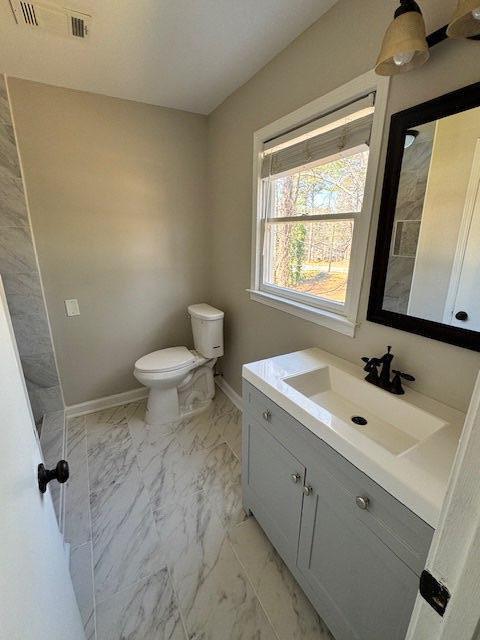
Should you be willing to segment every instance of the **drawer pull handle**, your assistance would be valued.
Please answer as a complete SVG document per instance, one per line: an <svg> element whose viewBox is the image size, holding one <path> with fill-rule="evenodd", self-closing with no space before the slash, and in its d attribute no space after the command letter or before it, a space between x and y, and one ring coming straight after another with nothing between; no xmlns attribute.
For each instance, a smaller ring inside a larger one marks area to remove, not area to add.
<svg viewBox="0 0 480 640"><path fill-rule="evenodd" d="M272 415L270 411L269 410L265 410L262 415L265 421L269 422L271 421L271 417Z"/></svg>
<svg viewBox="0 0 480 640"><path fill-rule="evenodd" d="M360 509L364 510L368 510L370 501L368 497L362 496L357 496L355 500L356 504Z"/></svg>
<svg viewBox="0 0 480 640"><path fill-rule="evenodd" d="M311 486L307 486L307 485L303 487L303 492L306 496L310 496L313 492L313 488Z"/></svg>
<svg viewBox="0 0 480 640"><path fill-rule="evenodd" d="M291 474L291 479L293 483L298 483L301 479L301 475L298 473L295 473Z"/></svg>

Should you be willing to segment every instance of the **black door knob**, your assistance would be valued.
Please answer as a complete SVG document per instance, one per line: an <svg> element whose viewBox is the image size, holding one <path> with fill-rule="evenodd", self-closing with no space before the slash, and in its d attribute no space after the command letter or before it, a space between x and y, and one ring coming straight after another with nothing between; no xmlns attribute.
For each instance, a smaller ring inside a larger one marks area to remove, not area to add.
<svg viewBox="0 0 480 640"><path fill-rule="evenodd" d="M464 321L468 320L468 313L464 311L460 311L455 314L455 317L457 320Z"/></svg>
<svg viewBox="0 0 480 640"><path fill-rule="evenodd" d="M45 493L49 482L54 479L63 484L69 479L69 467L68 462L64 460L60 460L54 469L48 470L41 462L38 466L38 483L40 492Z"/></svg>

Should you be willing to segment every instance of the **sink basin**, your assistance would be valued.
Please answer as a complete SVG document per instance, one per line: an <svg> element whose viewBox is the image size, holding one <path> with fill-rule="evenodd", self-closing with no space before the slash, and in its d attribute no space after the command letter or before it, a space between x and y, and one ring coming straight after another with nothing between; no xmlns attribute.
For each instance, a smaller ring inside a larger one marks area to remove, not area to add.
<svg viewBox="0 0 480 640"><path fill-rule="evenodd" d="M324 413L330 414L332 420L342 421L348 428L360 433L383 447L391 453L397 456L411 449L449 423L413 405L397 396L391 394L331 365L328 365L305 373L284 378L283 382L322 409Z"/></svg>

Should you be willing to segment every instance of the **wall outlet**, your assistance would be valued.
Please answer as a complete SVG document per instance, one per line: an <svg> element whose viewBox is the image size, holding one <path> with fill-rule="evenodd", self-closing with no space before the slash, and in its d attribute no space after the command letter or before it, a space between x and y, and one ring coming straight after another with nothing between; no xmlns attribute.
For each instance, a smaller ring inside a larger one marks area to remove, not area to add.
<svg viewBox="0 0 480 640"><path fill-rule="evenodd" d="M77 316L80 315L79 305L77 299L71 299L69 300L65 300L66 315L69 317L73 316Z"/></svg>

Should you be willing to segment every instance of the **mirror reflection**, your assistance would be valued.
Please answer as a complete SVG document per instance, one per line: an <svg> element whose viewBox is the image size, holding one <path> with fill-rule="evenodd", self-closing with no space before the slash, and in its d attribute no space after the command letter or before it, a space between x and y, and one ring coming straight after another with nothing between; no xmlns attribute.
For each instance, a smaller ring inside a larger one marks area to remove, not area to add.
<svg viewBox="0 0 480 640"><path fill-rule="evenodd" d="M480 298L477 281L480 267L480 106L407 130L404 136L404 148L382 309L480 332Z"/></svg>

